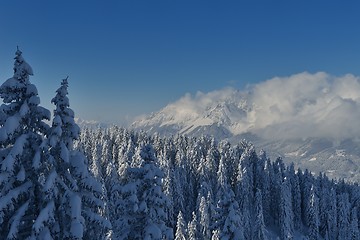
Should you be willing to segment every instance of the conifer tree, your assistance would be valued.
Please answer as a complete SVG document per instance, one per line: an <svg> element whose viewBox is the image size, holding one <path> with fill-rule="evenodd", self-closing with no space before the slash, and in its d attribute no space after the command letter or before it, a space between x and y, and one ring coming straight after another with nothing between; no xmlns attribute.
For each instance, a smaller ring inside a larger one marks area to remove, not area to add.
<svg viewBox="0 0 360 240"><path fill-rule="evenodd" d="M279 214L280 232L281 236L280 236L282 240L288 240L293 239L294 235L293 214L292 202L291 195L291 188L290 181L289 179L285 177L281 186L280 206L279 207L280 209Z"/></svg>
<svg viewBox="0 0 360 240"><path fill-rule="evenodd" d="M218 229L217 229L213 231L211 240L220 240L220 233Z"/></svg>
<svg viewBox="0 0 360 240"><path fill-rule="evenodd" d="M86 157L80 152L73 149L73 141L79 138L80 129L74 120L74 114L73 110L69 108L69 100L67 96L68 80L64 79L61 84L61 87L56 91L56 95L52 100L56 108L54 111L54 117L47 141L48 150L47 155L47 161L52 165L52 169L48 169L48 173L46 183L46 192L49 198L49 202L54 201L56 209L55 220L60 225L51 231L55 238L66 238L81 239L82 237L91 236L95 239L100 239L105 236L109 228L111 227L109 221L104 218L99 210L104 208L104 202L100 199L102 192L101 185L92 177L88 170L87 161Z"/></svg>
<svg viewBox="0 0 360 240"><path fill-rule="evenodd" d="M200 238L199 226L196 214L195 212L192 212L192 219L188 224L188 239L191 240L196 240Z"/></svg>
<svg viewBox="0 0 360 240"><path fill-rule="evenodd" d="M261 190L258 189L256 192L255 197L255 217L254 228L254 232L253 236L255 240L263 240L267 239L266 236L265 231L266 233L266 229L264 221L262 203L262 195Z"/></svg>
<svg viewBox="0 0 360 240"><path fill-rule="evenodd" d="M126 180L121 187L117 201L116 202L114 198L113 207L113 220L112 218L113 226L113 235L115 239L129 239L132 235L135 239L137 235L139 239L141 233L135 232L134 228L138 223L137 221L139 205L139 200L137 194L138 182L136 179L137 170L129 168L125 171L124 178ZM136 229L137 232L142 229Z"/></svg>
<svg viewBox="0 0 360 240"><path fill-rule="evenodd" d="M296 230L300 229L302 223L301 222L301 195L299 181L298 177L295 173L294 164L292 163L287 169L287 177L289 178L291 186L291 191L292 207L294 226L294 230Z"/></svg>
<svg viewBox="0 0 360 240"><path fill-rule="evenodd" d="M167 215L166 211L167 207L167 198L162 191L162 185L161 181L163 177L163 173L156 165L157 160L154 153L152 146L148 144L141 144L136 151L134 157L135 165L140 167L130 168L131 181L124 187L128 189L136 189L136 195L138 203L135 209L133 207L133 221L130 227L129 234L130 239L134 238L149 239L161 239L163 238L172 239L173 237L172 229L166 225ZM128 199L132 201L133 197Z"/></svg>
<svg viewBox="0 0 360 240"><path fill-rule="evenodd" d="M309 232L308 236L309 240L315 240L319 239L319 207L318 209L319 201L317 195L315 186L313 185L312 184L310 191L310 195L308 201L309 201L308 206L308 214L307 212L309 227ZM342 239L344 238L339 238Z"/></svg>
<svg viewBox="0 0 360 240"><path fill-rule="evenodd" d="M198 206L199 216L199 221L200 231L204 238L205 239L210 239L211 237L211 229L210 225L211 223L210 206L211 202L209 202L210 198L209 200L210 197L206 198L207 197L203 196L200 199L199 208ZM210 195L210 192L207 194Z"/></svg>
<svg viewBox="0 0 360 240"><path fill-rule="evenodd" d="M187 227L185 222L183 218L182 212L180 211L177 218L176 232L175 236L175 240L186 240L187 238Z"/></svg>
<svg viewBox="0 0 360 240"><path fill-rule="evenodd" d="M253 170L252 163L250 159L253 153L253 148L245 149L245 150L242 154L240 159L240 163L238 167L237 179L236 192L237 197L239 200L239 206L241 214L241 220L244 231L243 232L245 239L252 239L252 227L251 210L253 206Z"/></svg>
<svg viewBox="0 0 360 240"><path fill-rule="evenodd" d="M354 207L351 211L351 223L350 221L351 226L349 239L353 240L358 239L360 238L359 228L358 224L357 209Z"/></svg>
<svg viewBox="0 0 360 240"><path fill-rule="evenodd" d="M40 106L40 101L36 86L30 83L29 76L33 74L32 68L24 59L21 52L18 48L15 54L14 73L13 77L5 81L0 87L0 97L4 100L0 108L0 159L1 163L0 176L0 235L5 238L12 239L24 239L28 237L43 236L48 235L48 228L41 232L38 227L45 218L52 219L53 209L53 203L42 207L41 202L43 195L41 191L45 183L43 173L41 173L40 167L43 163L41 158L42 154L42 149L41 145L44 137L50 127L43 120L50 120L50 112L46 109ZM42 216L44 212L48 212L47 216Z"/></svg>
<svg viewBox="0 0 360 240"><path fill-rule="evenodd" d="M240 209L239 205L235 198L235 195L230 186L227 179L223 160L225 159L221 158L220 160L218 174L218 186L217 199L218 199L215 219L216 219L214 228L219 230L220 239L241 239L245 237L243 233L242 226L241 222Z"/></svg>
<svg viewBox="0 0 360 240"><path fill-rule="evenodd" d="M329 194L327 210L327 231L328 239L336 239L338 230L337 225L337 201L336 192L334 188L332 186L329 190Z"/></svg>
<svg viewBox="0 0 360 240"><path fill-rule="evenodd" d="M346 193L342 193L338 195L337 208L337 218L338 234L337 238L340 239L349 239L349 234L351 233L350 224L350 210L348 194Z"/></svg>

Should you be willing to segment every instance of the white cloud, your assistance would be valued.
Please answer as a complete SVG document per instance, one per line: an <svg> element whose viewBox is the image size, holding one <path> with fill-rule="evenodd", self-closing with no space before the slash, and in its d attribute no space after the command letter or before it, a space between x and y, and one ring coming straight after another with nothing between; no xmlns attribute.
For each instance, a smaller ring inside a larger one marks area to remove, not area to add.
<svg viewBox="0 0 360 240"><path fill-rule="evenodd" d="M314 74L306 73L306 72L287 77L270 79L253 87L251 97L251 101L255 107L254 111L255 117L253 121L254 130L264 135L269 138L288 138L299 137L303 138L312 137L328 137L336 139L352 138L360 136L360 127L358 123L360 115L360 83L359 78L352 75L348 75L341 77L334 77L322 72Z"/></svg>
<svg viewBox="0 0 360 240"><path fill-rule="evenodd" d="M165 109L166 114L173 115L170 117L176 121L184 121L191 120L197 118L202 117L204 112L206 112L210 108L217 104L216 103L225 101L230 98L238 97L236 91L231 88L225 88L225 89L214 91L207 93L197 92L194 97L188 93L177 101L173 103L168 105Z"/></svg>
<svg viewBox="0 0 360 240"><path fill-rule="evenodd" d="M184 121L202 116L219 103L226 101L236 105L238 109L243 107L241 101L246 96L248 109L245 114L231 115L237 117L229 118L232 122L232 131L237 132L253 131L267 138L279 139L318 137L326 137L335 139L356 138L360 137L360 78L353 75L348 75L337 77L321 72L313 74L305 72L287 77L277 77L249 87L247 93L228 88L207 93L198 92L194 97L188 94L176 102L169 105L165 108L173 114L173 119L180 119Z"/></svg>

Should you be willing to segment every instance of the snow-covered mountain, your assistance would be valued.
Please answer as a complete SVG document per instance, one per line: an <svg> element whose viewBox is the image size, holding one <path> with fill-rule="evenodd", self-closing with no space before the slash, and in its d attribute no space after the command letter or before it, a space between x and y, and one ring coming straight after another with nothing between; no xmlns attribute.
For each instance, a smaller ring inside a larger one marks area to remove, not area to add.
<svg viewBox="0 0 360 240"><path fill-rule="evenodd" d="M81 128L89 128L93 129L101 127L102 128L104 128L108 126L107 124L99 122L100 121L90 120L85 120L81 118L74 118L76 124Z"/></svg>
<svg viewBox="0 0 360 240"><path fill-rule="evenodd" d="M246 121L251 110L251 106L247 102L246 94L230 88L219 91L216 91L208 94L198 93L193 100L190 95L187 95L176 102L168 105L159 111L135 121L132 125L133 128L146 130L152 133L156 132L164 135L185 134L193 135L197 133L202 134L214 135L220 138L227 138L242 132L245 132L251 129L251 124Z"/></svg>
<svg viewBox="0 0 360 240"><path fill-rule="evenodd" d="M194 97L188 94L179 100L168 105L159 111L138 119L132 124L132 128L144 130L150 133L158 133L165 136L179 134L184 134L192 136L210 135L219 140L226 139L235 142L245 139L251 141L257 146L265 150L272 158L281 156L286 163L294 162L297 167L306 168L314 172L322 171L331 177L340 177L360 181L360 142L357 136L360 129L354 118L360 111L360 91L350 96L349 90L339 90L338 86L345 81L355 82L360 86L358 79L348 78L335 78L323 73L312 74L304 73L288 78L281 79L276 78L252 87L245 92L229 88L208 93L197 93ZM300 82L312 84L314 86L303 89Z"/></svg>

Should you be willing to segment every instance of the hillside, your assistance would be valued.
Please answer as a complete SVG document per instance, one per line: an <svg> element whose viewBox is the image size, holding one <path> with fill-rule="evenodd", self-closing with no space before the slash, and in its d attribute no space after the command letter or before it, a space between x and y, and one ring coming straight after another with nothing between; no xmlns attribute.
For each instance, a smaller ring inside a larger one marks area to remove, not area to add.
<svg viewBox="0 0 360 240"><path fill-rule="evenodd" d="M244 91L228 88L207 93L199 92L193 96L188 94L177 101L169 104L162 109L149 115L136 120L131 126L134 130L146 130L149 134L157 133L163 136L182 134L189 136L200 136L205 135L212 136L219 140L226 139L233 143L237 143L242 139L249 140L259 147L264 149L272 158L282 157L286 163L294 162L297 167L307 168L314 172L325 172L332 177L360 181L360 159L359 128L355 117L360 111L359 106L360 92L350 91L346 89L359 84L357 79L351 76L347 76L340 78L334 78L323 73L312 74L303 73L287 78L276 78L254 86ZM304 83L310 84L307 89L297 89ZM286 89L285 93L282 89Z"/></svg>

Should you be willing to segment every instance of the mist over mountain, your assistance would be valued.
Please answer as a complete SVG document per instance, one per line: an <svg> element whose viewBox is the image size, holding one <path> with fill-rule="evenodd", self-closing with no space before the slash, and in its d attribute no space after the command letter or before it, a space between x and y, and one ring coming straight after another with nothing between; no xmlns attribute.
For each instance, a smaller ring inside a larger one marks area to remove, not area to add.
<svg viewBox="0 0 360 240"><path fill-rule="evenodd" d="M87 120L80 118L74 118L76 124L79 125L80 128L92 128L90 129L104 128L109 127L109 124L104 123L94 120Z"/></svg>
<svg viewBox="0 0 360 240"><path fill-rule="evenodd" d="M218 139L229 139L232 143L244 138L254 142L256 146L263 148L273 157L282 156L287 163L293 161L299 166L315 172L322 171L333 177L343 177L354 180L358 180L357 174L360 163L359 141L360 131L358 120L360 116L360 78L350 74L338 77L322 72L312 74L305 72L286 77L277 77L248 87L242 91L232 88L226 88L206 93L198 92L194 96L187 94L177 101L168 105L159 111L138 119L132 124L132 128L145 130L151 133L158 133L165 136L177 134L198 135L211 135Z"/></svg>

